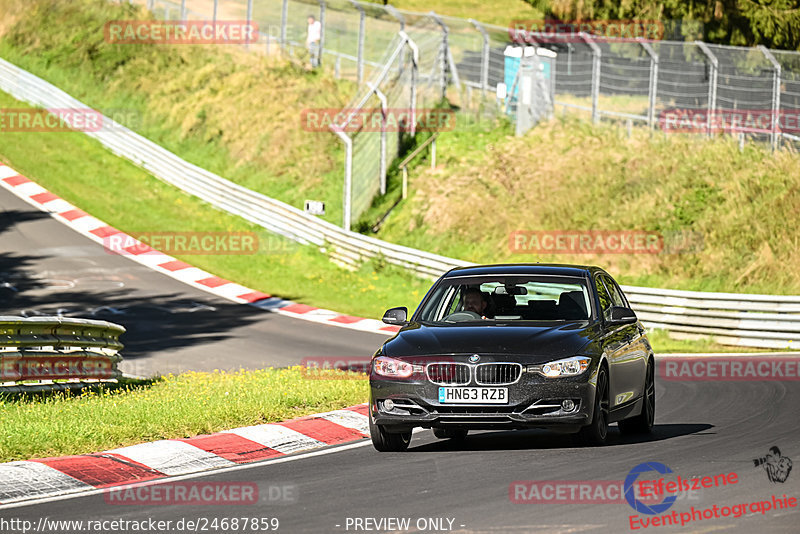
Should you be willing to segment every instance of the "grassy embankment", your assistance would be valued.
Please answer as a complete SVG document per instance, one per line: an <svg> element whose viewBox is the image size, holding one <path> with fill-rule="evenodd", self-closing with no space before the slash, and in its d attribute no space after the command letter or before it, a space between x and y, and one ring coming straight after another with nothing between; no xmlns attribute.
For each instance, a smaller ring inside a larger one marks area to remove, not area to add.
<svg viewBox="0 0 800 534"><path fill-rule="evenodd" d="M148 381L125 381L117 387L86 389L79 393L33 394L0 396L0 462L52 456L89 453L160 439L185 438L232 428L278 421L353 405L367 401L367 385L364 375L339 371L321 371L310 377L302 367L230 373L189 373Z"/></svg>
<svg viewBox="0 0 800 534"><path fill-rule="evenodd" d="M440 137L440 168L424 172L424 161L412 173L412 198L391 215L381 236L473 261L546 260L599 263L626 282L690 288L775 292L796 292L796 272L778 267L792 253L792 228L778 228L795 213L796 189L792 185L791 157L772 158L754 148L740 156L729 142L702 143L698 138L649 139L642 135L628 142L614 129L559 121L520 140L510 136L508 125L469 125ZM132 111L138 121L130 126L190 161L257 190L299 206L306 197L327 200L330 221L340 217L341 148L331 135L303 132L298 126L298 111L310 103L319 107L342 105L353 94L352 84L334 80L322 73L309 73L295 63L214 47L110 46L101 37L105 20L133 17L128 7L97 0L22 3L17 0L0 0L0 54L58 85L96 108ZM125 231L257 229L170 188L128 164L110 163L111 156L77 134L6 134L6 161L60 195ZM428 284L376 263L354 274L339 270L313 249L288 247L253 262L248 257L218 256L184 258L216 274L271 293L352 314L376 317L390 303L413 307ZM509 230L537 228L594 228L612 219L617 228L702 232L705 248L702 253L663 256L547 257L510 254L506 245ZM71 156L67 138L96 155ZM56 26L43 23L54 16L63 22ZM787 194L776 205L769 200Z"/></svg>

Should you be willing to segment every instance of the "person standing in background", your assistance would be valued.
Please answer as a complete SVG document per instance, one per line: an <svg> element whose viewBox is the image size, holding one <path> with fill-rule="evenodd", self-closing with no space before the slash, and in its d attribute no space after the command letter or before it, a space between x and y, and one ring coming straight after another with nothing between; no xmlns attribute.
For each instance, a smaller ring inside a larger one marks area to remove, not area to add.
<svg viewBox="0 0 800 534"><path fill-rule="evenodd" d="M316 20L313 15L308 15L308 26L306 43L310 56L311 67L316 68L319 64L319 57L321 53L319 45L320 45L322 27L320 22Z"/></svg>

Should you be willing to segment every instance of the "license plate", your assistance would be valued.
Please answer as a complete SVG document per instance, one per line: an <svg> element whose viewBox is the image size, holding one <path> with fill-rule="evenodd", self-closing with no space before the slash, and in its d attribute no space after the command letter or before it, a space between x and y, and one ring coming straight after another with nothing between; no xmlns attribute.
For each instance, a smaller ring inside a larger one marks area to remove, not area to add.
<svg viewBox="0 0 800 534"><path fill-rule="evenodd" d="M474 387L439 387L439 402L443 404L508 404L508 388Z"/></svg>

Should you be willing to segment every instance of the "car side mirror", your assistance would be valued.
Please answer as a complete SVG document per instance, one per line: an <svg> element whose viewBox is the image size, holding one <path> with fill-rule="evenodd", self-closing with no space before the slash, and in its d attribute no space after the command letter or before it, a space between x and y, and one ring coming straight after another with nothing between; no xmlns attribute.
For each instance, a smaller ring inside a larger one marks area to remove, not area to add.
<svg viewBox="0 0 800 534"><path fill-rule="evenodd" d="M407 324L407 315L408 311L406 307L396 307L387 310L382 318L382 322L392 325L403 325Z"/></svg>
<svg viewBox="0 0 800 534"><path fill-rule="evenodd" d="M638 319L634 311L626 307L616 306L611 308L607 322L610 324L619 325L623 325L635 323Z"/></svg>

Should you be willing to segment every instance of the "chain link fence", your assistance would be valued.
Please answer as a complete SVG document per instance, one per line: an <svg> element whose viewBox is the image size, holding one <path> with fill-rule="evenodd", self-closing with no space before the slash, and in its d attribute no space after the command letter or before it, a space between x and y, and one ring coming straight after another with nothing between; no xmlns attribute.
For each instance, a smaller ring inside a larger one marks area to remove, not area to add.
<svg viewBox="0 0 800 534"><path fill-rule="evenodd" d="M259 41L249 48L271 54L281 52L306 58L307 17L312 14L322 23L321 64L338 75L358 82L360 94L347 108L380 107L382 97L386 100L384 107L409 107L412 92L418 108L432 106L446 97L455 106L480 118L507 112L514 120L517 114L517 90L508 90L519 83L519 63L510 73L507 52L519 34L505 27L431 13L417 13L356 0L136 0L147 5L157 16L168 19L251 20L259 25ZM528 33L525 40L535 47L556 52L549 68L547 92L537 80L538 97L553 103L564 112L579 113L591 121L608 120L662 130L666 133L727 134L768 143L775 149L786 146L797 150L800 137L800 53L718 45L689 41L600 39L582 32L543 41ZM374 195L385 190L385 171L397 154L398 136L362 131L345 131L348 154L345 164L346 204L345 229L368 207ZM529 118L541 116L538 100L528 110L521 133L532 124ZM497 84L506 85L506 99L497 98Z"/></svg>

